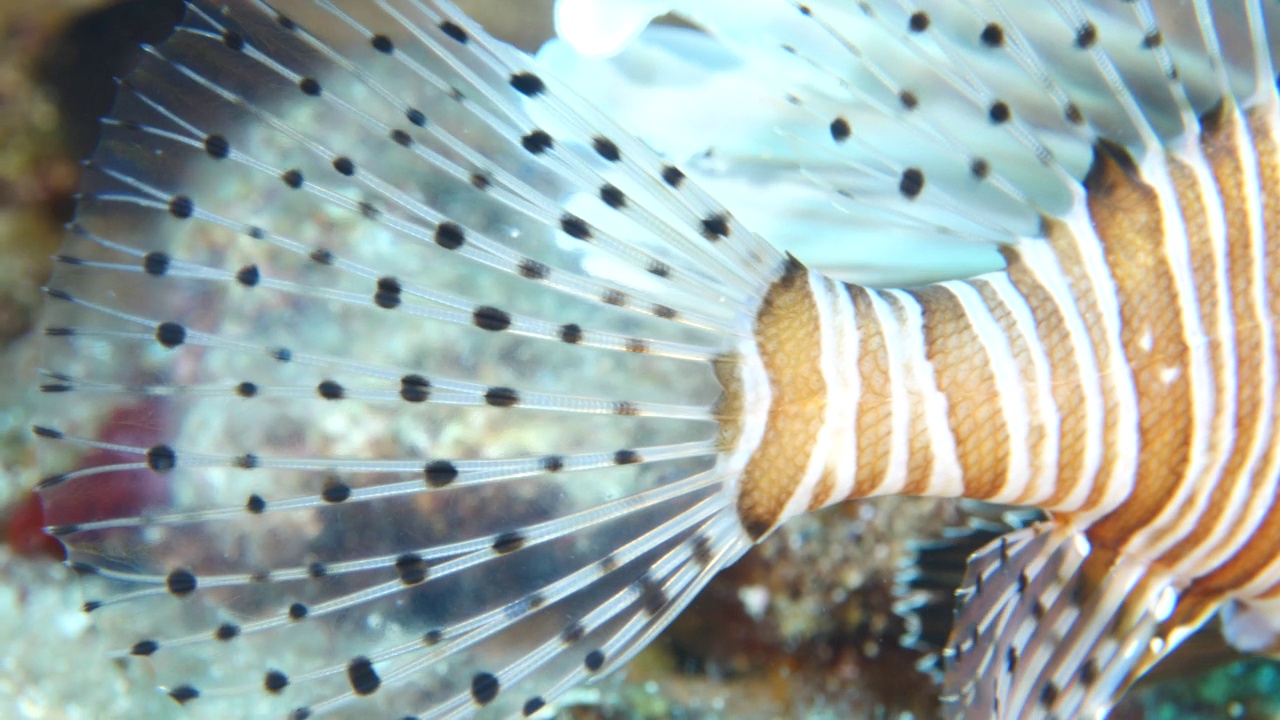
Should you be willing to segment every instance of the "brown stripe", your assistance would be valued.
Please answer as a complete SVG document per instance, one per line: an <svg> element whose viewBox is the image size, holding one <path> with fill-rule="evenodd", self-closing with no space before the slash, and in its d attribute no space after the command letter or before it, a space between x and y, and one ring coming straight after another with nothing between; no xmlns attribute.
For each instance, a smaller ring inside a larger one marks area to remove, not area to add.
<svg viewBox="0 0 1280 720"><path fill-rule="evenodd" d="M1189 456L1193 412L1190 383L1190 355L1185 340L1174 275L1165 254L1165 224L1157 192L1140 178L1137 168L1125 149L1102 140L1095 148L1094 164L1085 180L1090 214L1116 285L1121 315L1120 340L1131 367L1138 396L1140 449L1135 489L1123 503L1091 528L1090 538L1106 546L1119 546L1158 515L1183 481ZM1108 411L1108 446L1126 439L1116 438ZM1102 489L1107 475L1103 475L1095 489Z"/></svg>
<svg viewBox="0 0 1280 720"><path fill-rule="evenodd" d="M832 468L828 467L823 473L807 508L811 511L819 509L825 506L831 498L834 491L836 480L836 471Z"/></svg>
<svg viewBox="0 0 1280 720"><path fill-rule="evenodd" d="M1062 313L1051 295L1041 284L1016 249L1007 247L1003 252L1010 281L1026 301L1035 322L1038 340L1048 356L1051 394L1056 407L1060 409L1058 462L1055 488L1043 505L1048 508L1059 507L1086 479L1082 477L1087 439L1087 421L1079 406L1080 387L1083 381L1075 356L1073 342Z"/></svg>
<svg viewBox="0 0 1280 720"><path fill-rule="evenodd" d="M904 365L905 379L907 390L907 405L906 410L909 414L909 423L908 456L906 481L901 493L905 495L922 495L928 488L934 460L932 444L928 430L924 398L919 388L915 386L914 374L907 371ZM882 299L886 301L892 309L898 326L903 327L906 323L906 312L901 302L891 294L881 291L877 291Z"/></svg>
<svg viewBox="0 0 1280 720"><path fill-rule="evenodd" d="M1038 494L1043 489L1035 487L1034 481L1044 468L1040 465L1048 435L1047 428L1040 415L1045 410L1040 406L1035 364L1028 339L1017 324L1017 320L996 291L988 282L979 279L969 282L982 297L1002 335L1009 341L1011 354L1018 369L1029 420L1026 443L1029 457L1029 469L1031 480L1022 494L1011 502L1022 505L1028 498Z"/></svg>
<svg viewBox="0 0 1280 720"><path fill-rule="evenodd" d="M948 422L955 441L964 484L964 497L986 500L1004 488L1008 475L1010 438L989 357L960 300L947 287L934 285L909 292L921 304L926 357L932 363L937 386L947 399Z"/></svg>
<svg viewBox="0 0 1280 720"><path fill-rule="evenodd" d="M738 511L742 524L752 539L759 539L777 524L788 501L804 473L823 422L827 398L827 385L820 368L820 320L807 269L794 262L785 275L770 288L756 320L755 340L773 392L766 428L760 444L746 465L739 490Z"/></svg>
<svg viewBox="0 0 1280 720"><path fill-rule="evenodd" d="M885 336L866 289L850 285L847 289L852 300L859 333L859 345L858 370L860 374L861 396L858 401L856 425L856 438L857 448L855 485L850 497L866 497L882 484L888 471L891 442L893 405L892 400L888 351L885 345Z"/></svg>

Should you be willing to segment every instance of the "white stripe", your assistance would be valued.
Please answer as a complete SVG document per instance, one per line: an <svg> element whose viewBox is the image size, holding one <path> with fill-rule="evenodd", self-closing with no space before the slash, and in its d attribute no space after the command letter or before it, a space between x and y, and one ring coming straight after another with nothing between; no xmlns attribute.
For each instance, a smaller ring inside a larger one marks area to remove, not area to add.
<svg viewBox="0 0 1280 720"><path fill-rule="evenodd" d="M920 494L933 497L958 497L963 495L964 487L955 439L949 420L947 398L938 387L934 368L926 353L922 308L919 302L907 292L895 290L884 290L885 295L895 298L902 310L901 328L903 335L909 381L908 387L913 390L911 401L918 403L918 407L923 410L925 427L933 457L928 482ZM904 413L909 413L911 408L904 408Z"/></svg>
<svg viewBox="0 0 1280 720"><path fill-rule="evenodd" d="M908 466L910 422L910 412L905 377L905 353L898 320L895 313L878 291L868 289L867 294L883 336L887 359L886 368L889 378L890 400L890 429L888 458L885 475L879 484L866 493L865 497L899 493L905 485Z"/></svg>
<svg viewBox="0 0 1280 720"><path fill-rule="evenodd" d="M805 513L813 499L836 443L845 438L837 436L839 418L850 411L841 400L843 396L835 394L833 380L838 377L845 358L840 357L838 335L847 333L847 327L838 327L837 323L844 319L836 315L836 298L843 293L833 291L833 284L810 269L807 280L818 317L819 330L818 345L819 367L827 388L826 405L822 422L808 457L804 471L777 520L778 525L789 518Z"/></svg>
<svg viewBox="0 0 1280 720"><path fill-rule="evenodd" d="M998 396L1008 438L1007 460L1008 468L1001 490L990 498L990 502L1007 503L1021 496L1030 482L1031 470L1028 443L1031 419L1020 370L1014 358L1009 342L985 301L974 287L965 282L946 282L941 286L954 294L968 317L970 324L983 346Z"/></svg>
<svg viewBox="0 0 1280 720"><path fill-rule="evenodd" d="M852 299L845 285L838 281L822 278L828 286L828 294L833 301L832 313L836 343L831 352L834 374L826 376L828 391L827 423L833 439L833 452L826 463L833 472L835 481L827 504L843 501L853 492L858 465L857 440L857 419L861 390L861 374L859 370L859 330ZM810 279L816 282L821 276L814 274Z"/></svg>
<svg viewBox="0 0 1280 720"><path fill-rule="evenodd" d="M1030 361L1032 392L1035 398L1036 424L1045 429L1040 455L1032 459L1033 474L1030 480L1031 486L1023 502L1030 505L1038 505L1052 496L1059 463L1061 420L1052 392L1052 371L1048 354L1036 333L1035 319L1025 298L1016 288L1006 273L993 273L977 279L994 293L1008 310L1014 322L1014 331L1021 335Z"/></svg>

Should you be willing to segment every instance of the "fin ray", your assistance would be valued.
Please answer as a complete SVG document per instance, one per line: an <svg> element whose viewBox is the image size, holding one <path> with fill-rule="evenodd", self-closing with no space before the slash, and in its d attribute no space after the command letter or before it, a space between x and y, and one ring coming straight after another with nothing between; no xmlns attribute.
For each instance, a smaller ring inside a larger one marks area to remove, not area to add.
<svg viewBox="0 0 1280 720"><path fill-rule="evenodd" d="M1168 637L1160 638L1160 623L1168 618L1178 599L1172 587L1142 563L1093 549L1085 535L1050 520L997 539L972 557L959 595L960 604L947 650L943 700L949 718L1047 718L1094 717L1106 712L1141 673L1173 647Z"/></svg>

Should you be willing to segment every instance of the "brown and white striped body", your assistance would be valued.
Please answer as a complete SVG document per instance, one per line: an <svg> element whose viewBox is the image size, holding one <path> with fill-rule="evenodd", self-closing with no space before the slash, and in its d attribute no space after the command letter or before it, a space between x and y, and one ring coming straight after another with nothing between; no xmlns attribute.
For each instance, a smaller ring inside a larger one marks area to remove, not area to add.
<svg viewBox="0 0 1280 720"><path fill-rule="evenodd" d="M796 265L774 287L759 317L755 335L774 398L768 426L744 473L738 506L744 526L757 539L793 514L845 500L893 494L959 497L1044 508L1065 526L1084 531L1095 550L1137 561L1181 590L1186 615L1172 621L1197 624L1225 599L1280 598L1280 502L1276 502L1275 321L1280 309L1280 163L1275 96L1244 110L1227 103L1203 117L1203 133L1180 147L1136 162L1119 146L1101 143L1073 214L1044 221L1044 234L1005 249L1006 271L900 291L847 285Z"/></svg>

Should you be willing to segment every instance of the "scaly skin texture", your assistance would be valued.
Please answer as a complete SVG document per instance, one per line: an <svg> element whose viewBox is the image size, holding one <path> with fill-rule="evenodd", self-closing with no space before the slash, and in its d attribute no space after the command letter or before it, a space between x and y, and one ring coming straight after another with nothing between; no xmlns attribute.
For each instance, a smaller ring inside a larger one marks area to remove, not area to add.
<svg viewBox="0 0 1280 720"><path fill-rule="evenodd" d="M757 540L777 524L792 489L780 479L797 477L803 472L821 425L828 398L814 341L819 332L819 319L814 298L809 289L809 274L797 264L778 282L760 310L756 327L756 336L762 361L771 380L773 395L767 428L758 449L749 462L742 478L738 500L739 514L749 534Z"/></svg>

